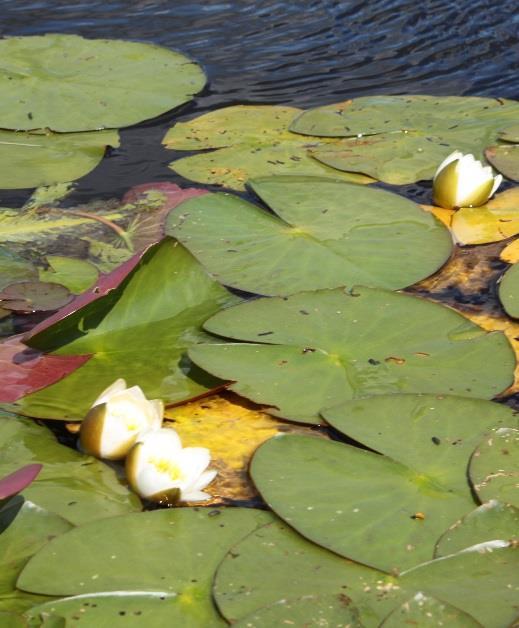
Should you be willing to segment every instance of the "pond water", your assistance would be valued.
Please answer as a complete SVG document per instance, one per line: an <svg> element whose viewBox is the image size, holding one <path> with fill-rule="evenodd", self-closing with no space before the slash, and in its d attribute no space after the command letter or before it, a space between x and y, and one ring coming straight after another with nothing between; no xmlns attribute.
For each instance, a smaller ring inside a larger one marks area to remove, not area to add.
<svg viewBox="0 0 519 628"><path fill-rule="evenodd" d="M119 38L153 42L187 53L203 66L210 80L207 89L192 102L180 110L122 132L122 144L93 172L82 179L68 203L73 204L97 197L121 196L130 186L151 181L184 181L167 168L173 154L161 148L161 139L173 121L237 103L280 104L310 107L370 94L425 93L435 95L475 95L518 98L517 67L519 17L514 0L488 2L473 0L455 3L448 0L372 0L368 1L302 0L295 2L273 0L241 1L203 0L61 1L1 0L0 5L0 35L27 35L51 32L74 33L89 37ZM0 192L0 204L13 207L24 202L30 191ZM405 193L418 199L428 192L419 186L414 186Z"/></svg>

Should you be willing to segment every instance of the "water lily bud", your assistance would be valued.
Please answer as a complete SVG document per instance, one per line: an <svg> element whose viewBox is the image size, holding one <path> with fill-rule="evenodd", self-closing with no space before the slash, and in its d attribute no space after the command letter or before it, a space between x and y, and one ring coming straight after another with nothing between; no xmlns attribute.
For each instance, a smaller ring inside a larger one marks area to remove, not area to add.
<svg viewBox="0 0 519 628"><path fill-rule="evenodd" d="M211 496L202 491L216 476L216 471L207 471L206 469L210 462L210 453L208 449L199 447L182 447L179 436L173 429L164 428L143 435L127 456L126 463L127 479L132 489L142 497L157 502L171 504L177 501L205 501Z"/></svg>
<svg viewBox="0 0 519 628"><path fill-rule="evenodd" d="M115 460L124 458L135 443L140 435L151 430L158 430L161 426L163 418L164 408L162 401L158 400L148 400L138 385L127 389L125 380L119 378L97 398L81 424L80 433L80 446L83 451L100 458Z"/></svg>
<svg viewBox="0 0 519 628"><path fill-rule="evenodd" d="M472 154L463 155L460 151L455 151L444 160L438 168L433 180L433 202L437 205L449 209L464 207L473 207L483 205L495 192L503 180L501 175L494 176L491 168L476 160Z"/></svg>

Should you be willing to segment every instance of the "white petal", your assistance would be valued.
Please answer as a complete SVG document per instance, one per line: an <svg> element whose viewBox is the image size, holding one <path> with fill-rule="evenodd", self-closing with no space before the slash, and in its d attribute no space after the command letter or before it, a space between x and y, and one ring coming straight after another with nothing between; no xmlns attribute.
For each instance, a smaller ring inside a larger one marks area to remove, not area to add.
<svg viewBox="0 0 519 628"><path fill-rule="evenodd" d="M493 187L489 196L489 198L492 197L502 182L503 178L500 174L495 177Z"/></svg>
<svg viewBox="0 0 519 628"><path fill-rule="evenodd" d="M211 495L201 491L194 491L185 493L184 491L181 491L180 498L181 501L188 501L192 502L199 501L205 501L211 499Z"/></svg>
<svg viewBox="0 0 519 628"><path fill-rule="evenodd" d="M92 405L92 407L108 401L110 397L114 394L122 391L126 389L126 383L123 378L119 378L112 384L102 392Z"/></svg>
<svg viewBox="0 0 519 628"><path fill-rule="evenodd" d="M147 400L142 390L139 386L132 386L126 390L127 393L136 399L141 400Z"/></svg>
<svg viewBox="0 0 519 628"><path fill-rule="evenodd" d="M198 479L193 485L190 490L201 490L207 486L213 481L217 474L217 470L210 470L202 473Z"/></svg>
<svg viewBox="0 0 519 628"><path fill-rule="evenodd" d="M176 457L176 461L182 470L183 475L190 483L196 481L209 464L211 460L209 450L205 448L197 447L188 447L181 450Z"/></svg>
<svg viewBox="0 0 519 628"><path fill-rule="evenodd" d="M435 174L434 179L436 179L436 177L441 170L450 163L455 160L460 159L464 156L463 155L460 151L454 151L447 157L444 160L439 166Z"/></svg>
<svg viewBox="0 0 519 628"><path fill-rule="evenodd" d="M488 181L492 179L492 174L485 173L481 162L474 160L473 155L467 155L464 159L459 161L457 166L458 180L458 184L456 192L456 206L460 207L466 205L468 200L475 190ZM472 159L465 159L470 156Z"/></svg>
<svg viewBox="0 0 519 628"><path fill-rule="evenodd" d="M148 497L157 493L170 490L174 488L180 488L180 482L177 480L172 480L169 474L161 472L152 464L148 464L139 469L138 467L133 478L133 483L138 493L143 497Z"/></svg>
<svg viewBox="0 0 519 628"><path fill-rule="evenodd" d="M162 424L164 416L164 403L160 400L152 400L149 402L151 405L151 407L154 417L152 421L152 429L159 429Z"/></svg>
<svg viewBox="0 0 519 628"><path fill-rule="evenodd" d="M158 457L171 458L175 456L180 452L182 447L180 438L175 430L168 428L160 428L160 429L149 432L139 437L139 441L143 446L143 450L146 456L152 455Z"/></svg>

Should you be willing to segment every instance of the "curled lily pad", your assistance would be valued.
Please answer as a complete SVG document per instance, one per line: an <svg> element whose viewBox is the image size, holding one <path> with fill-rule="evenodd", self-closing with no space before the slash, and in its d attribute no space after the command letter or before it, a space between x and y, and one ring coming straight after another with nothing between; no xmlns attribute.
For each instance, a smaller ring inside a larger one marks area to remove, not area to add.
<svg viewBox="0 0 519 628"><path fill-rule="evenodd" d="M408 95L363 97L306 111L296 118L290 128L294 132L309 135L350 138L329 147L321 146L312 149L311 154L323 163L344 171L360 172L390 183L401 184L432 177L439 163L450 153L457 149L467 153L474 153L480 158L485 147L496 140L503 126L517 118L519 111L519 106L515 101L468 97L441 97Z"/></svg>
<svg viewBox="0 0 519 628"><path fill-rule="evenodd" d="M103 157L108 146L119 147L119 134L115 131L106 131L91 133L57 134L48 132L30 133L0 131L0 188L12 189L45 186L55 183L72 181L85 175L95 168ZM0 111L0 126L5 127L4 120ZM3 80L4 74L0 72L0 85ZM0 40L0 52L2 47L2 40ZM57 104L53 101L52 108Z"/></svg>
<svg viewBox="0 0 519 628"><path fill-rule="evenodd" d="M394 289L407 286L436 271L450 255L452 244L449 232L430 215L408 200L395 194L366 186L359 186L325 178L292 176L257 179L251 182L252 189L278 216L273 215L239 198L223 193L203 196L186 202L169 216L167 232L181 241L204 265L222 283L247 291L268 295L286 295L306 290L358 284Z"/></svg>
<svg viewBox="0 0 519 628"><path fill-rule="evenodd" d="M24 490L37 476L41 470L42 465L38 464L31 464L23 467L4 477L0 478L0 507L4 501Z"/></svg>
<svg viewBox="0 0 519 628"><path fill-rule="evenodd" d="M167 148L179 151L197 151L205 149L218 149L213 151L185 157L172 162L170 166L175 172L193 181L221 185L239 190L244 189L246 181L251 178L274 175L329 176L359 183L370 183L372 178L352 173L341 173L311 158L308 154L309 149L328 140L316 137L308 138L288 131L289 125L300 110L292 107L236 105L208 113L187 122L178 123L169 130L163 141Z"/></svg>
<svg viewBox="0 0 519 628"><path fill-rule="evenodd" d="M481 628L481 624L469 615L458 608L434 598L421 593L417 593L410 599L405 602L398 608L391 612L380 625L381 628L400 628L404 625L414 625L422 627L455 626L458 628Z"/></svg>
<svg viewBox="0 0 519 628"><path fill-rule="evenodd" d="M11 284L3 289L0 293L0 304L2 308L21 313L28 313L50 311L59 309L71 301L73 297L65 286L55 283L49 283L48 282L22 282Z"/></svg>
<svg viewBox="0 0 519 628"><path fill-rule="evenodd" d="M519 509L511 505L501 503L495 500L489 500L452 525L438 540L435 549L435 557L445 556L456 553L469 547L490 541L500 540L517 542L519 534Z"/></svg>
<svg viewBox="0 0 519 628"><path fill-rule="evenodd" d="M514 181L519 181L519 146L515 145L508 145L496 145L488 147L485 151L485 155L487 159L495 169L502 173L506 177Z"/></svg>
<svg viewBox="0 0 519 628"><path fill-rule="evenodd" d="M98 592L150 592L163 591L168 595L176 594L176 599L171 599L169 625L218 626L225 624L217 614L211 598L212 578L217 566L229 548L246 535L273 519L269 513L251 509L212 509L180 508L141 513L108 519L81 526L53 540L29 561L18 580L18 587L26 591L52 595L67 595L90 594ZM74 570L63 570L64 560L67 564L74 559Z"/></svg>
<svg viewBox="0 0 519 628"><path fill-rule="evenodd" d="M398 572L432 558L435 542L448 525L473 508L473 501L468 492L458 490L457 484L444 481L440 474L434 475L428 471L427 465L411 467L404 462L337 442L296 435L282 435L269 440L256 451L251 466L251 475L261 495L274 512L308 539L345 557L387 572Z"/></svg>
<svg viewBox="0 0 519 628"><path fill-rule="evenodd" d="M188 400L219 386L221 382L200 371L186 357L186 349L191 345L212 339L200 329L203 322L224 305L238 301L211 278L188 252L169 238L130 261L124 272L116 271L105 279L106 289L81 295L65 309L39 327L27 341L31 347L61 356L91 355L90 359L74 373L57 383L20 400L16 406L23 414L44 418L81 420L99 394L118 377L125 378L129 385L139 384L149 398L161 398L167 402Z"/></svg>
<svg viewBox="0 0 519 628"><path fill-rule="evenodd" d="M156 116L190 100L205 85L205 77L200 67L184 55L152 44L118 40L88 39L75 35L49 34L43 36L13 37L0 40L1 75L0 87L3 97L0 113L0 127L18 129L46 128L62 132L93 130L128 126Z"/></svg>
<svg viewBox="0 0 519 628"><path fill-rule="evenodd" d="M509 126L504 129L499 133L499 137L501 140L513 143L519 143L519 124Z"/></svg>
<svg viewBox="0 0 519 628"><path fill-rule="evenodd" d="M416 298L379 289L355 288L350 292L340 289L305 292L283 298L259 299L228 308L205 322L207 331L236 341L197 345L188 352L195 363L216 376L232 381L231 389L252 400L270 406L267 411L277 416L310 423L320 423L319 411L347 400L375 394L409 392L450 393L469 397L492 398L512 382L515 363L514 353L505 336L499 333L488 334L451 309Z"/></svg>
<svg viewBox="0 0 519 628"><path fill-rule="evenodd" d="M499 298L507 314L514 318L519 318L519 263L514 263L504 274L499 284Z"/></svg>
<svg viewBox="0 0 519 628"><path fill-rule="evenodd" d="M469 474L471 482L479 498L483 501L494 499L519 507L519 429L501 427L491 432L484 438L475 450L472 456L469 467Z"/></svg>

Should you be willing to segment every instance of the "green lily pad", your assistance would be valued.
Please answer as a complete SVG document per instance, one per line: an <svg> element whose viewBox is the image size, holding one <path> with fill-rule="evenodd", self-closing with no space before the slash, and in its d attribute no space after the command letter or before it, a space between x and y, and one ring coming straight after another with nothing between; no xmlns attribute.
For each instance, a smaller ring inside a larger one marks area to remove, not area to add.
<svg viewBox="0 0 519 628"><path fill-rule="evenodd" d="M14 37L0 40L1 77L0 88L3 98L0 110L0 127L20 130L47 128L60 132L81 131L128 126L159 115L190 100L205 85L205 77L200 67L184 55L156 45L119 40L85 39L76 35L47 34L42 36Z"/></svg>
<svg viewBox="0 0 519 628"><path fill-rule="evenodd" d="M53 385L23 398L15 406L24 414L38 417L81 420L101 391L119 377L125 378L129 385L139 384L149 398L162 398L165 402L183 401L203 393L221 383L195 368L186 358L186 348L197 343L212 339L201 330L202 323L222 306L237 300L207 275L203 269L187 251L168 238L147 251L132 272L115 288L95 301L78 309L31 339L29 345L61 355L92 355L90 359L72 374Z"/></svg>
<svg viewBox="0 0 519 628"><path fill-rule="evenodd" d="M492 428L519 424L515 412L506 406L488 401L441 395L406 395L396 394L377 396L360 400L348 401L339 406L320 412L326 421L344 434L368 447L404 464L408 467L434 478L438 483L449 486L458 493L470 496L470 489L466 477L467 462L482 437Z"/></svg>
<svg viewBox="0 0 519 628"><path fill-rule="evenodd" d="M29 561L18 580L18 587L26 591L49 595L73 595L103 592L162 592L178 595L170 604L170 625L218 626L225 625L214 609L210 593L214 571L228 549L246 535L272 519L271 515L263 511L236 508L219 510L212 509L183 508L148 512L108 519L84 525L52 541ZM63 569L71 560L74 566L72 570Z"/></svg>
<svg viewBox="0 0 519 628"><path fill-rule="evenodd" d="M16 312L25 313L42 312L56 310L62 307L71 301L73 297L65 286L55 283L49 283L38 281L33 282L26 281L7 285L0 293L0 303L2 308Z"/></svg>
<svg viewBox="0 0 519 628"><path fill-rule="evenodd" d="M39 271L39 277L40 281L61 284L73 293L78 294L84 291L93 285L98 277L98 272L95 266L87 261L55 255L47 255L46 260L49 265L48 269Z"/></svg>
<svg viewBox="0 0 519 628"><path fill-rule="evenodd" d="M519 263L515 263L503 275L499 284L499 298L507 314L514 318L519 318Z"/></svg>
<svg viewBox="0 0 519 628"><path fill-rule="evenodd" d="M359 183L370 183L372 178L352 173L341 173L311 158L308 154L308 149L329 141L319 137L309 138L288 131L294 116L301 111L293 107L237 105L211 112L189 121L175 124L167 133L163 140L166 148L179 151L197 151L207 149L218 149L213 151L178 159L170 164L171 169L190 180L208 184L216 184L240 190L244 189L247 179L273 175L332 176L347 181Z"/></svg>
<svg viewBox="0 0 519 628"><path fill-rule="evenodd" d="M9 612L4 612L0 611L0 624L4 628L27 628L27 624L22 616L18 614Z"/></svg>
<svg viewBox="0 0 519 628"><path fill-rule="evenodd" d="M438 559L409 570L400 577L399 582L403 587L421 591L427 595L435 597L464 611L469 614L486 628L502 628L510 625L517 617L517 603L519 588L517 577L519 570L519 548L512 546L501 547L497 543L476 546L453 555Z"/></svg>
<svg viewBox="0 0 519 628"><path fill-rule="evenodd" d="M95 168L103 157L107 146L119 147L119 134L115 131L106 131L91 133L59 134L48 133L27 133L0 131L0 188L12 189L44 186L59 182L66 182L80 178ZM0 127L5 125L0 112ZM0 75L0 85L4 75ZM0 40L0 51L2 48L2 40Z"/></svg>
<svg viewBox="0 0 519 628"><path fill-rule="evenodd" d="M475 449L469 464L469 476L473 487L481 501L493 499L519 507L519 429L506 428L502 427L486 435Z"/></svg>
<svg viewBox="0 0 519 628"><path fill-rule="evenodd" d="M269 606L261 608L232 625L241 628L261 628L286 625L303 626L310 628L316 628L324 626L333 626L339 628L362 628L357 610L351 604L351 600L344 594L330 594L321 596L311 595L299 598L281 600Z"/></svg>
<svg viewBox="0 0 519 628"><path fill-rule="evenodd" d="M252 189L280 218L274 216L239 198L223 193L202 196L183 203L179 211L170 213L166 232L180 240L220 282L246 291L269 295L288 295L298 291L358 284L395 289L405 287L435 272L449 257L452 245L451 237L447 230L429 214L407 199L383 190L340 182L325 178L292 176L258 179L251 182Z"/></svg>
<svg viewBox="0 0 519 628"><path fill-rule="evenodd" d="M381 628L400 628L405 625L413 625L422 627L455 626L458 628L474 628L481 627L480 623L466 613L455 607L429 596L426 596L418 592L415 596L405 602L398 608L391 612L385 620L380 625Z"/></svg>
<svg viewBox="0 0 519 628"><path fill-rule="evenodd" d="M313 148L311 153L316 159L339 170L363 173L389 183L402 184L432 177L441 161L454 150L476 154L477 159L482 158L485 147L495 141L504 125L519 116L519 105L515 101L489 98L414 96L407 95L363 97L306 111L296 118L290 127L291 131L305 135L352 138L335 145Z"/></svg>
<svg viewBox="0 0 519 628"><path fill-rule="evenodd" d="M0 509L0 559L2 566L0 573L0 595L4 595L15 591L17 577L31 556L53 538L71 529L71 524L57 514L48 511L30 501L18 497Z"/></svg>
<svg viewBox="0 0 519 628"><path fill-rule="evenodd" d="M507 127L499 133L499 139L509 142L514 143L519 143L519 124L515 124L517 125L512 125Z"/></svg>
<svg viewBox="0 0 519 628"><path fill-rule="evenodd" d="M310 540L345 557L387 572L398 572L428 560L432 557L436 540L451 523L473 508L474 504L469 494L429 473L427 468L413 468L400 461L340 443L304 436L284 435L269 440L256 451L251 464L251 476L263 498L275 513Z"/></svg>
<svg viewBox="0 0 519 628"><path fill-rule="evenodd" d="M49 430L27 419L1 414L0 419L0 476L6 475L23 465L35 462L43 464L43 469L33 483L23 491L23 496L43 509L60 516L69 522L77 524L103 517L107 517L141 510L139 499L123 486L112 469L95 458L84 455L58 443Z"/></svg>
<svg viewBox="0 0 519 628"><path fill-rule="evenodd" d="M215 626L223 625L214 617L211 624L195 623L198 618L202 623L208 617L190 618L193 623L187 624L187 620L182 604L182 598L175 594L162 591L155 592L119 591L85 594L46 602L30 609L24 615L29 628L38 628L42 626L72 626L80 619L81 627L100 628L115 628L151 626L155 628L172 626L174 621L178 621L179 625L188 626L206 625Z"/></svg>
<svg viewBox="0 0 519 628"><path fill-rule="evenodd" d="M474 545L494 540L517 541L519 534L519 509L511 505L501 503L494 500L490 500L469 513L465 517L454 524L441 536L436 545L435 552L435 557L447 556L458 552Z"/></svg>
<svg viewBox="0 0 519 628"><path fill-rule="evenodd" d="M495 145L488 147L485 151L485 156L492 166L506 177L514 181L519 181L519 145Z"/></svg>
<svg viewBox="0 0 519 628"><path fill-rule="evenodd" d="M253 532L232 548L221 563L216 573L213 592L219 610L231 624L251 617L260 609L271 607L290 599L332 595L339 596L344 604L348 602L357 609L362 623L367 627L376 627L385 616L398 604L408 597L409 593L402 589L395 577L350 561L309 542L282 523L274 522Z"/></svg>
<svg viewBox="0 0 519 628"><path fill-rule="evenodd" d="M376 394L408 392L447 393L469 397L491 398L512 383L515 358L507 339L500 333L487 333L451 309L418 298L377 289L356 288L350 293L341 289L307 292L283 298L257 299L222 311L204 323L209 332L244 342L199 345L190 349L188 353L195 363L216 376L232 381L231 389L256 402L270 406L267 411L277 416L309 423L320 423L319 411L347 400Z"/></svg>

